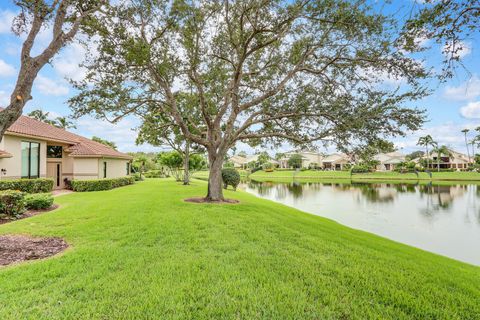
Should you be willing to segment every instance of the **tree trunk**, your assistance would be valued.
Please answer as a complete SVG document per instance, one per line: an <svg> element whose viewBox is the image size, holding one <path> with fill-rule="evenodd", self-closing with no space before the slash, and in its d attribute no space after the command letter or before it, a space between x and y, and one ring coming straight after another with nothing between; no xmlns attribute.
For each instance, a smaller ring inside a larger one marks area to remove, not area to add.
<svg viewBox="0 0 480 320"><path fill-rule="evenodd" d="M206 198L209 201L223 201L224 199L222 185L222 177L221 173L223 162L223 156L218 154L211 155L209 150L209 158L210 170L208 184L208 192Z"/></svg>
<svg viewBox="0 0 480 320"><path fill-rule="evenodd" d="M189 169L189 159L190 153L189 155L190 144L188 140L187 139L186 143L184 155L184 174L183 185L189 185L190 178Z"/></svg>
<svg viewBox="0 0 480 320"><path fill-rule="evenodd" d="M21 96L12 98L10 105L6 108L0 112L0 141L1 141L6 130L21 116L24 106L26 102Z"/></svg>

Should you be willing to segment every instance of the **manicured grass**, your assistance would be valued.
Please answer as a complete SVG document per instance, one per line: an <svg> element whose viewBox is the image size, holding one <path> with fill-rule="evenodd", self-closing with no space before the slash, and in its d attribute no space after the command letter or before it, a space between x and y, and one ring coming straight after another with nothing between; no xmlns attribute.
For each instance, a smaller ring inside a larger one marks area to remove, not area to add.
<svg viewBox="0 0 480 320"><path fill-rule="evenodd" d="M348 179L352 178L356 180L420 180L432 180L461 181L480 181L480 173L474 172L432 172L432 178L426 173L419 173L418 177L413 173L383 172L377 172L365 174L354 174L351 176L349 171L317 171L313 170L299 171L285 171L280 171L268 172L262 171L258 171L248 176L253 179L263 180L268 179L280 179L290 178L303 179Z"/></svg>
<svg viewBox="0 0 480 320"><path fill-rule="evenodd" d="M449 319L475 319L480 313L480 268L462 263L390 241L374 235L344 227L330 220L308 214L240 192L227 191L226 196L242 201L236 205L195 204L182 202L184 198L202 195L206 192L206 183L195 179L192 186L183 186L170 180L151 179L137 184L108 191L89 193L76 193L55 198L62 208L52 212L0 226L0 234L15 233L63 237L73 246L61 256L0 269L0 319L220 319Z"/></svg>

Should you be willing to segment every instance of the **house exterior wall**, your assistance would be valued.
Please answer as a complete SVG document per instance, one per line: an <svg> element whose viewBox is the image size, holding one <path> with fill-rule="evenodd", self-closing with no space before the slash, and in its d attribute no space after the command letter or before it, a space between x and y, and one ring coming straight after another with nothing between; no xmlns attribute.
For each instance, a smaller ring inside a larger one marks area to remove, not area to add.
<svg viewBox="0 0 480 320"><path fill-rule="evenodd" d="M73 158L73 179L81 180L98 179L99 177L98 158Z"/></svg>
<svg viewBox="0 0 480 320"><path fill-rule="evenodd" d="M36 139L9 135L5 135L2 140L0 145L0 149L8 151L13 156L9 158L0 158L0 170L5 169L6 170L5 174L0 173L0 179L16 179L21 178L21 141L36 142L40 143L40 177L46 177L46 150L47 142L43 140Z"/></svg>
<svg viewBox="0 0 480 320"><path fill-rule="evenodd" d="M131 161L124 159L105 158L102 158L98 159L98 177L103 179L104 175L104 162L106 162L107 163L106 178L114 178L123 177L127 176L127 170L126 168L127 164Z"/></svg>

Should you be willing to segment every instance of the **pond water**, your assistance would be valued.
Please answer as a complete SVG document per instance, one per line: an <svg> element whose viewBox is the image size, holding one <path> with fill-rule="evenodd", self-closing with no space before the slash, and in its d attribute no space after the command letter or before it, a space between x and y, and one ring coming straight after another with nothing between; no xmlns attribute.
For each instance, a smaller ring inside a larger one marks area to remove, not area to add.
<svg viewBox="0 0 480 320"><path fill-rule="evenodd" d="M455 184L451 185L367 183L308 183L296 182L286 183L249 181L241 184L240 188L250 193L317 215L329 218L349 227L366 231L403 243L469 263L480 265L480 186Z"/></svg>

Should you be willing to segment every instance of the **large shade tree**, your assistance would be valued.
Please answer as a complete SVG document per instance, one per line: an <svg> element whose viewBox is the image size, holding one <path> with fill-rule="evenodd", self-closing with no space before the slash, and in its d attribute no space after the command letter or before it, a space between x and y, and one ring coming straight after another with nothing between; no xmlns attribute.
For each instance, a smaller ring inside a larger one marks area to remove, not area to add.
<svg viewBox="0 0 480 320"><path fill-rule="evenodd" d="M32 99L31 92L33 84L40 70L69 42L75 37L82 25L88 24L89 20L107 1L103 0L15 0L14 2L20 10L12 26L12 30L17 36L26 35L22 46L20 56L20 67L14 89L12 90L8 106L0 111L0 141L5 132L21 115L25 104ZM31 52L37 42L38 35L43 29L51 33L51 40L38 54Z"/></svg>
<svg viewBox="0 0 480 320"><path fill-rule="evenodd" d="M419 2L419 5L413 7L411 17L404 26L402 42L407 50L415 51L423 49L418 47L419 39L432 39L438 44L442 46L442 52L444 56L444 64L440 77L446 79L454 75L454 71L459 64L463 65L461 59L465 51L470 49L467 40L480 33L480 0L424 0Z"/></svg>
<svg viewBox="0 0 480 320"><path fill-rule="evenodd" d="M312 0L274 1L165 1L139 0L123 2L112 8L90 31L98 39L96 48L86 63L89 72L84 82L76 84L81 93L70 101L76 115L91 114L114 121L128 115L155 111L170 116L186 138L206 148L210 169L207 200L222 201L221 167L228 150L239 140L254 145L261 143L276 144L286 140L296 145L306 145L315 141L326 141L344 150L369 143L381 137L404 134L406 130L417 130L424 121L423 111L405 106L407 102L423 97L426 93L417 80L426 76L421 63L396 50L397 34L393 17L383 15L370 8L367 0L351 1ZM195 96L201 124L192 124L178 106L183 91ZM402 88L381 84L386 78L402 82Z"/></svg>

